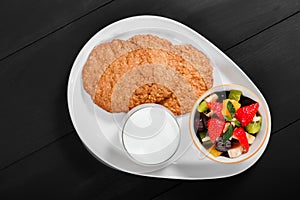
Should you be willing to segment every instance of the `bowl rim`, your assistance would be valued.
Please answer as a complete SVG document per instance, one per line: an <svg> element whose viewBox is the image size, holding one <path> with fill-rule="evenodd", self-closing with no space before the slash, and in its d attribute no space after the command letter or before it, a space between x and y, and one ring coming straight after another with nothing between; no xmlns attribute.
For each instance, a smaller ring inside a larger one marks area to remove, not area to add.
<svg viewBox="0 0 300 200"><path fill-rule="evenodd" d="M267 109L266 106L258 95L256 95L253 91L246 87L238 84L233 83L230 83L226 84L221 84L214 86L201 95L197 100L194 105L190 113L189 120L189 132L195 147L206 157L213 161L224 164L234 164L242 162L254 156L262 147L265 143L266 139L269 134L269 117L267 113ZM193 125L194 125L193 121L193 116L194 116L196 111L195 111L200 101L208 95L212 93L212 89L213 90L219 91L217 89L224 87L230 87L238 89L239 88L246 91L252 95L259 101L260 105L262 105L266 118L266 128L264 134L264 136L259 145L252 153L245 157L240 159L237 159L240 157L234 158L229 158L233 161L226 161L218 159L218 157L215 157L208 151L202 145L202 148L198 146L195 136Z"/></svg>

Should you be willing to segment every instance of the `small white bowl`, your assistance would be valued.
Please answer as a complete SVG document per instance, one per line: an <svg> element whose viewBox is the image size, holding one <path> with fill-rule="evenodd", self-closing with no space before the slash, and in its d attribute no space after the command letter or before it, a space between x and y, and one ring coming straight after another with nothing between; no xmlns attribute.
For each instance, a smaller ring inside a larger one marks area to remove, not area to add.
<svg viewBox="0 0 300 200"><path fill-rule="evenodd" d="M250 158L256 154L261 148L266 140L267 136L269 133L268 128L270 123L268 118L267 109L260 98L253 92L249 89L243 86L235 84L222 84L224 85L219 85L212 88L203 94L197 101L194 105L190 115L189 125L190 129L190 134L192 138L194 144L199 151L207 157L212 160L220 163L231 164L238 163L246 160ZM223 156L219 156L215 157L203 146L196 135L194 128L194 117L198 106L200 102L210 95L216 92L233 90L233 89L242 91L243 95L250 98L259 103L259 107L258 111L262 117L262 122L260 131L257 134L253 144L249 147L249 151L235 158L231 158Z"/></svg>

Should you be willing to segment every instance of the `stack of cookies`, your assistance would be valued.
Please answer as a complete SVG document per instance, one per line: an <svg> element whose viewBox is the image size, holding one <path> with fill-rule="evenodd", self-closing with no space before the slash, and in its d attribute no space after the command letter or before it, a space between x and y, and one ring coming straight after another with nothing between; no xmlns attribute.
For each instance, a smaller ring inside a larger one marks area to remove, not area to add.
<svg viewBox="0 0 300 200"><path fill-rule="evenodd" d="M91 97L94 103L103 109L109 112L127 112L135 106L146 103L155 103L163 105L176 115L184 114L189 112L198 98L213 85L213 69L208 58L200 51L190 45L174 45L167 40L153 35L148 34L146 35L136 35L126 40L122 40L116 39L109 42L99 44L91 52L83 68L82 73L83 86L86 91Z"/></svg>

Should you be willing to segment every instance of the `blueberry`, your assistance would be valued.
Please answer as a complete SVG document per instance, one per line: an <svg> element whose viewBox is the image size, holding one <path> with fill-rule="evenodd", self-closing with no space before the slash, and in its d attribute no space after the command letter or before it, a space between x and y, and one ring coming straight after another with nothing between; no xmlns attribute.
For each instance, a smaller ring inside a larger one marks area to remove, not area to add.
<svg viewBox="0 0 300 200"><path fill-rule="evenodd" d="M218 137L216 141L216 150L223 152L227 152L231 147L231 142L228 140L227 139L224 143L223 140L223 138L222 137Z"/></svg>

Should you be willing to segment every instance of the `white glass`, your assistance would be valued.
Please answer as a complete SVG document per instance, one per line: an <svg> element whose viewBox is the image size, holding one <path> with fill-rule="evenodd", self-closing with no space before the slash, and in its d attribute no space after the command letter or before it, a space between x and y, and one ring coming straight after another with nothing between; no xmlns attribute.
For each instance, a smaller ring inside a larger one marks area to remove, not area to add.
<svg viewBox="0 0 300 200"><path fill-rule="evenodd" d="M178 148L180 141L180 128L176 119L174 115L166 108L160 105L156 104L143 104L132 109L125 117L121 136L122 142L124 149L127 153L131 159L137 163L143 165L147 165L151 166L156 165L162 165L167 163L171 161L173 156L176 152Z"/></svg>

